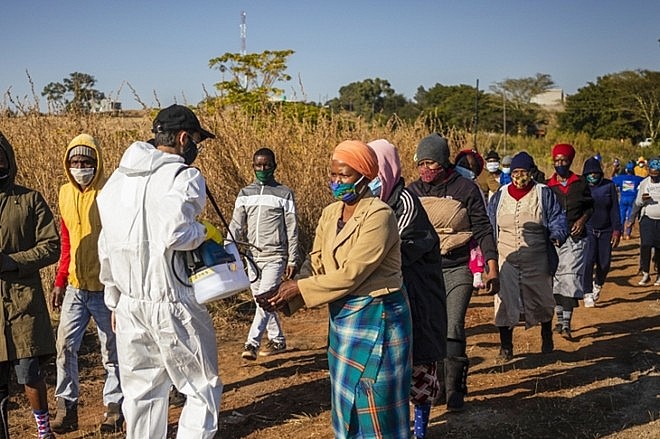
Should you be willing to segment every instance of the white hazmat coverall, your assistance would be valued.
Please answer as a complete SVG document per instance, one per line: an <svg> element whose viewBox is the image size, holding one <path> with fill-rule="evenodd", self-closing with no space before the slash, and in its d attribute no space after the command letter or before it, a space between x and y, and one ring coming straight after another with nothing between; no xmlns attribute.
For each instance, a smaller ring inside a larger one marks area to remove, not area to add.
<svg viewBox="0 0 660 439"><path fill-rule="evenodd" d="M197 168L186 168L180 156L163 152L144 142L135 142L125 152L116 171L111 175L97 201L103 229L99 237L100 279L105 286L105 303L115 312L118 359L124 399L122 408L127 424L127 439L166 438L169 390L172 383L188 398L179 419L178 438L212 438L217 430L222 384L218 374L218 357L214 326L206 308L196 302L192 288L177 279L188 282L184 269L183 253L176 252L197 249L205 239L205 227L194 220L206 204L205 182Z"/></svg>

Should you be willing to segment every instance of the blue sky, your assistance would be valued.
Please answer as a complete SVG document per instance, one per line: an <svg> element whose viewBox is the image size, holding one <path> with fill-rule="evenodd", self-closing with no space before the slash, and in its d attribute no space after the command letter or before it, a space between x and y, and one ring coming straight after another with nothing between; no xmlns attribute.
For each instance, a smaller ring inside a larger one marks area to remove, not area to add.
<svg viewBox="0 0 660 439"><path fill-rule="evenodd" d="M335 1L198 0L179 1L113 0L26 0L4 2L0 20L0 91L4 95L9 88L19 99L31 93L25 70L31 75L38 95L48 82L60 81L74 71L92 74L97 80L96 88L119 99L125 108L139 108L125 82L129 82L147 105L167 105L175 102L195 104L204 97L204 87L214 95L214 83L221 80L221 73L208 68L208 60L227 52L240 52L240 11L247 12L247 52L293 49L296 53L289 58L288 71L293 81L281 85L287 96L322 102L337 96L340 86L374 77L387 79L395 90L411 99L419 86L474 84L478 78L481 90L502 79L528 77L540 73L549 73L556 84L570 94L605 74L638 69L660 70L660 0L539 0L374 1Z"/></svg>

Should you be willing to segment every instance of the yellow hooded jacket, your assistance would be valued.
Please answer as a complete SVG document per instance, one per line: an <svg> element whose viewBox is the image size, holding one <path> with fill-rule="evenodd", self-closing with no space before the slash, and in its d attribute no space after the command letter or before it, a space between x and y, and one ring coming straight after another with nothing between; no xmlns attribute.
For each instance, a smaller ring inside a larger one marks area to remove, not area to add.
<svg viewBox="0 0 660 439"><path fill-rule="evenodd" d="M98 239L101 228L101 224L96 201L98 195L106 180L104 175L101 149L92 136L85 134L80 134L70 142L64 154L63 161L66 175L69 181L60 188L59 195L59 209L61 214L63 249L55 282L55 286L65 286L67 282L73 287L90 291L103 291L104 287L99 278L100 265L98 255ZM70 172L67 158L70 150L77 146L86 146L91 148L96 152L97 162L96 172L90 185L84 190L75 181ZM67 255L66 248L67 231L70 247Z"/></svg>

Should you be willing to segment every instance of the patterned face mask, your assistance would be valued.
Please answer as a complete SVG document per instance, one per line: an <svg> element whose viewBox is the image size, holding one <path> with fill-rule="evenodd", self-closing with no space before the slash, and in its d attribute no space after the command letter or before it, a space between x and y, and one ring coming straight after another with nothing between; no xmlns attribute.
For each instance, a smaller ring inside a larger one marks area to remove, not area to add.
<svg viewBox="0 0 660 439"><path fill-rule="evenodd" d="M444 173L444 169L441 167L434 169L430 169L425 166L420 166L418 169L421 180L426 183L431 183L437 180L440 176L440 175Z"/></svg>
<svg viewBox="0 0 660 439"><path fill-rule="evenodd" d="M514 176L511 177L512 183L516 188L521 189L525 188L529 183L531 180L531 178L528 173L523 174Z"/></svg>
<svg viewBox="0 0 660 439"><path fill-rule="evenodd" d="M357 193L356 187L364 177L364 175L354 183L348 183L330 182L329 185L335 199L342 201L346 203L350 204L354 202L358 199L361 194Z"/></svg>

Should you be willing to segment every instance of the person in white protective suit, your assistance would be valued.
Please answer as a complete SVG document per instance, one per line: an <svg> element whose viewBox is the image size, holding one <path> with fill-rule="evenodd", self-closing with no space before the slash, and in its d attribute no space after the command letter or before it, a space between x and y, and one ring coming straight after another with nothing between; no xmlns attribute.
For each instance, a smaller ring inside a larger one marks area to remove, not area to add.
<svg viewBox="0 0 660 439"><path fill-rule="evenodd" d="M195 219L203 210L206 201L205 180L197 169L189 166L197 155L197 143L215 136L201 127L198 119L190 109L179 105L173 105L159 112L153 124L154 143L134 142L124 153L117 170L111 175L98 199L102 230L99 237L100 279L105 286L105 303L115 314L118 358L124 400L122 408L125 416L127 439L165 438L167 427L168 393L172 384L187 397L179 422L177 438L212 438L218 427L218 416L223 384L218 375L218 357L214 326L207 309L196 301L185 272L185 252L197 249L207 238L221 240L220 232L207 222L201 223Z"/></svg>

